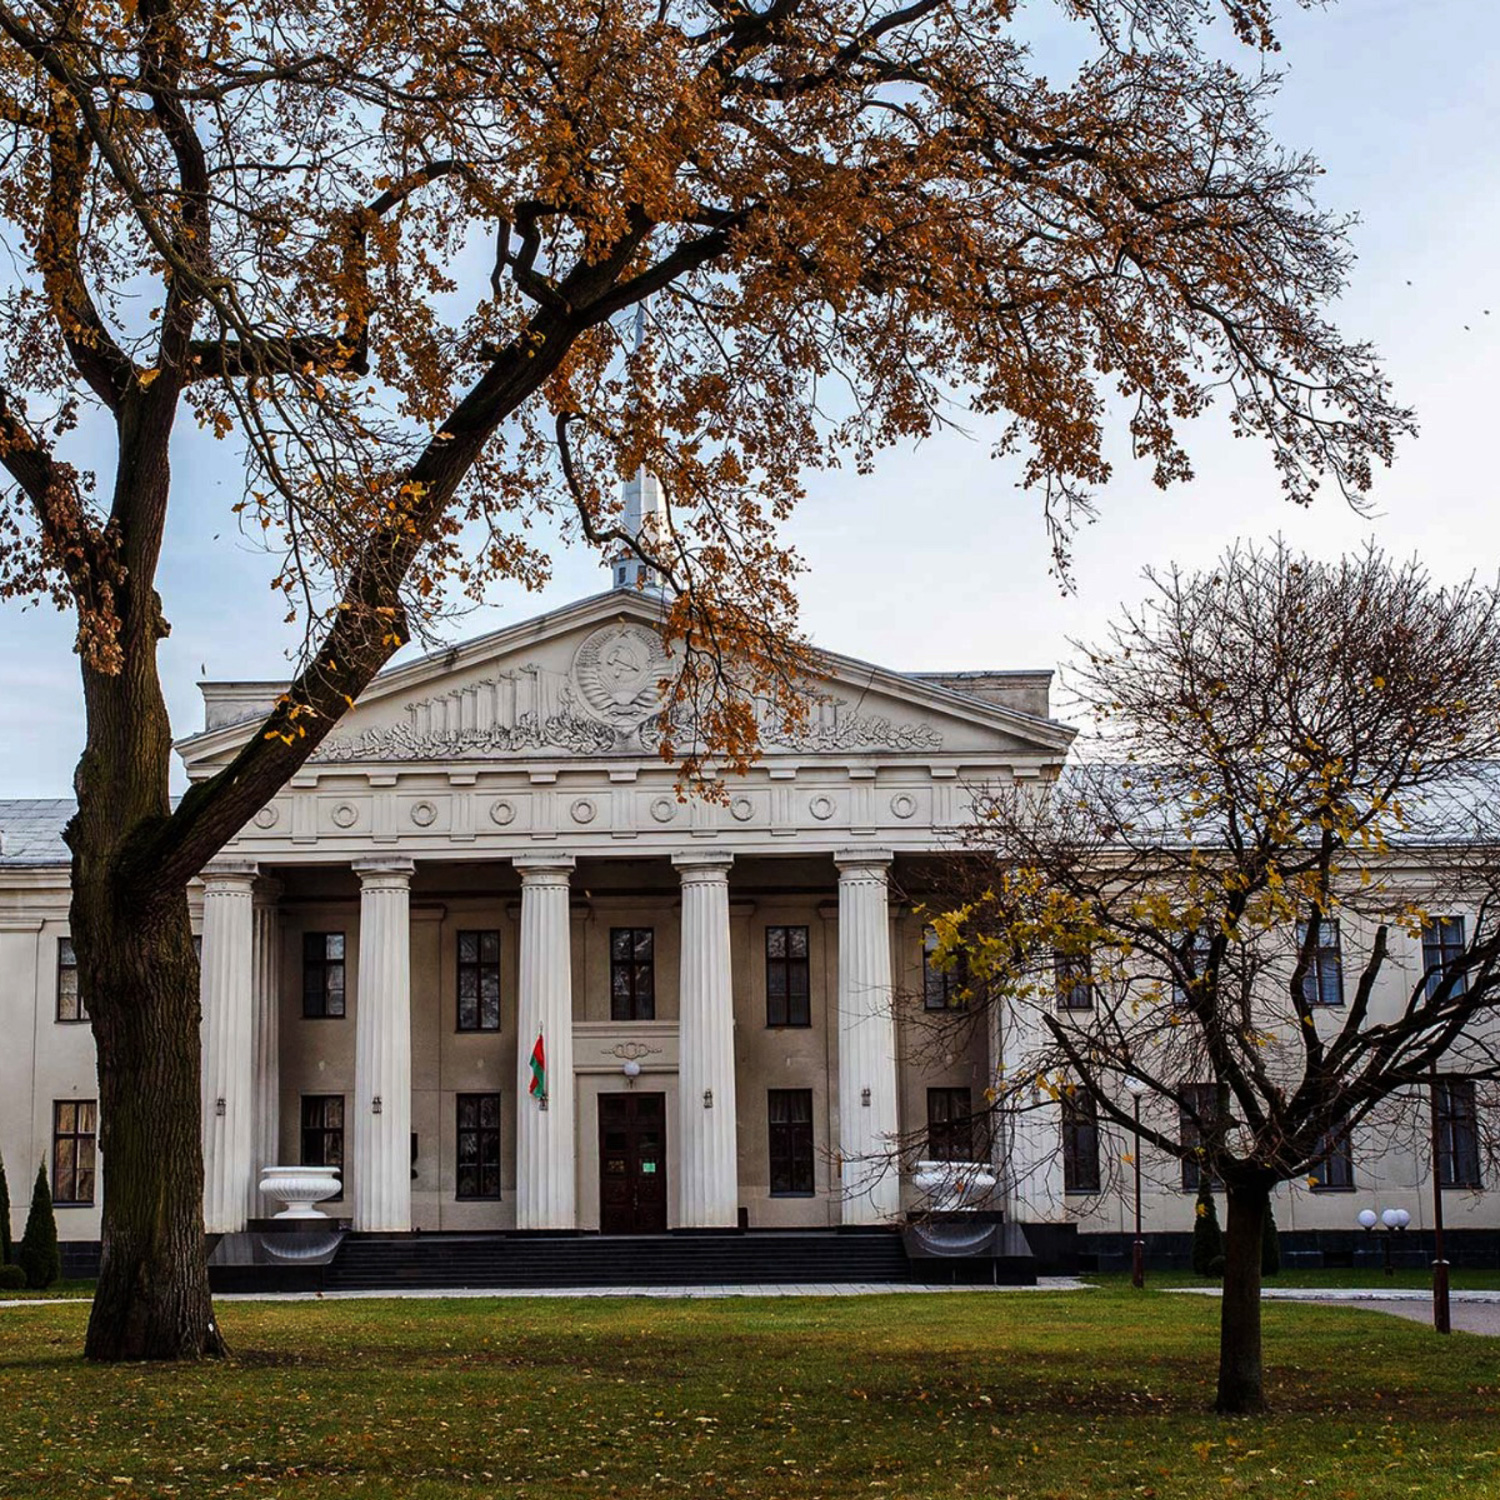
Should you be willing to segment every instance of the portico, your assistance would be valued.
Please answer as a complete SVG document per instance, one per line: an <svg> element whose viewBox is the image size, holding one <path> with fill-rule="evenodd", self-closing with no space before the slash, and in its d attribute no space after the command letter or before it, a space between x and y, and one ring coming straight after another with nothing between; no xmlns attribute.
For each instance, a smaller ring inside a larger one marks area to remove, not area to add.
<svg viewBox="0 0 1500 1500"><path fill-rule="evenodd" d="M945 1112L981 1099L997 1062L980 1038L935 1058L913 1042L902 1009L923 1006L923 927L906 894L923 856L944 849L965 816L967 783L1054 776L1072 735L1046 716L1046 674L903 675L829 656L804 730L764 729L765 757L718 801L683 795L655 749L658 682L667 670L651 595L622 590L379 677L335 736L233 840L203 878L204 1136L208 1229L231 1232L262 1213L254 1184L272 1161L340 1167L344 1194L327 1208L358 1231L434 1230L567 1232L658 1223L675 1230L876 1226L897 1222L913 1196L903 1176L939 1092ZM209 775L235 751L276 685L205 684L206 728L180 746L192 777Z"/></svg>
<svg viewBox="0 0 1500 1500"><path fill-rule="evenodd" d="M609 1094L660 1094L666 1103L664 1157L652 1170L666 1182L666 1224L679 1229L735 1228L744 1217L812 1226L888 1223L899 1211L899 1176L878 1161L898 1144L895 951L911 938L912 920L889 901L890 850L742 858L713 846L652 858L546 855L466 862L380 856L339 867L223 861L205 872L203 941L206 1227L232 1233L257 1216L261 1143L286 1141L299 1156L304 1137L340 1132L346 1195L331 1210L360 1230L480 1228L558 1231L601 1227L600 1103ZM766 1082L808 1086L817 1189L777 1201L765 1180ZM794 1026L768 1027L759 1009L767 931L807 931L807 1013ZM457 1101L499 1095L500 1192L459 1196ZM498 1009L469 1030L456 1009L461 944L493 931ZM650 1009L626 1013L613 993L623 968L611 952L624 932L652 949L634 968L650 975ZM326 983L330 938L345 960L335 988L308 1005L309 973ZM342 1099L338 1123L308 1123L303 1100ZM533 1091L532 1049L541 1041L546 1082Z"/></svg>

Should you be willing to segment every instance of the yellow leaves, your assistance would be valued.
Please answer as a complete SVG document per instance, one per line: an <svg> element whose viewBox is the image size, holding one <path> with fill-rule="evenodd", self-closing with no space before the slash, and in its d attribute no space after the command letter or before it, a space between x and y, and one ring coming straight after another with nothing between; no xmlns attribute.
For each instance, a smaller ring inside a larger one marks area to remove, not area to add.
<svg viewBox="0 0 1500 1500"><path fill-rule="evenodd" d="M142 389L148 389L159 377L161 372L159 368L150 368L136 372L136 383Z"/></svg>

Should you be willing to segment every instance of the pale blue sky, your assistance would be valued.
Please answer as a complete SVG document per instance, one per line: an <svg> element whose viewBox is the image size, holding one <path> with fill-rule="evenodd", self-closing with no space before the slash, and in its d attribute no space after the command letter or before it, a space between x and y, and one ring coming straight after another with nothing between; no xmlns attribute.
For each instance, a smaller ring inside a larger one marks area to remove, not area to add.
<svg viewBox="0 0 1500 1500"><path fill-rule="evenodd" d="M1229 438L1221 418L1205 420L1193 439L1197 479L1163 494L1123 457L1075 551L1076 593L1064 597L1048 574L1049 549L1036 502L1015 487L1014 469L990 461L984 432L883 455L873 476L819 476L788 533L812 566L800 590L807 629L818 643L899 669L1023 668L1064 664L1072 637L1097 638L1121 601L1137 600L1147 563L1205 564L1235 538L1262 540L1280 532L1301 548L1332 557L1374 536L1393 553L1420 555L1441 581L1500 568L1500 530L1491 442L1500 425L1500 279L1495 266L1500 234L1500 69L1492 0L1344 0L1328 9L1293 13L1283 23L1285 84L1273 118L1283 143L1312 150L1324 165L1323 204L1361 213L1354 280L1336 315L1347 333L1376 342L1405 402L1417 408L1422 430L1377 484L1374 519L1364 520L1331 498L1304 512L1283 502L1265 452ZM178 456L174 525L160 584L173 632L160 653L176 733L200 725L199 668L216 678L279 677L289 641L267 587L268 562L239 541L229 509L240 489L227 449L191 440ZM83 728L70 619L0 604L0 796L68 795ZM507 590L457 628L463 636L511 623L604 587L607 576L591 553L559 555L552 584L538 596Z"/></svg>

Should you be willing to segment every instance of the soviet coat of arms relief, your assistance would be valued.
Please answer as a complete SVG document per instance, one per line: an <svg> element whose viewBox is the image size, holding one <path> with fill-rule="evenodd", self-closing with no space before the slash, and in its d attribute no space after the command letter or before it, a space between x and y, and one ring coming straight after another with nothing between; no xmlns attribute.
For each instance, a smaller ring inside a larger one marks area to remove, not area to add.
<svg viewBox="0 0 1500 1500"><path fill-rule="evenodd" d="M671 662L657 633L647 627L626 623L601 627L585 638L575 653L570 674L579 705L597 720L614 728L619 738L618 749L649 749L645 738L655 741L655 721L662 707L662 683L671 673Z"/></svg>

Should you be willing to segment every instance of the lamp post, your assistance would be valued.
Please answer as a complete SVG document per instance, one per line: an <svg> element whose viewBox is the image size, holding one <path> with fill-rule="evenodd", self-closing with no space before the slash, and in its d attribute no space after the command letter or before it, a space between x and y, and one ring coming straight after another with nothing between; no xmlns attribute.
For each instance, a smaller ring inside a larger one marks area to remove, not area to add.
<svg viewBox="0 0 1500 1500"><path fill-rule="evenodd" d="M1379 1215L1372 1209L1366 1209L1360 1212L1357 1217L1359 1223L1367 1233L1371 1233L1382 1223L1386 1232L1382 1239L1384 1271L1387 1276L1393 1275L1393 1266L1391 1256L1391 1246L1392 1236L1405 1230L1410 1222L1410 1213L1403 1209L1388 1208Z"/></svg>
<svg viewBox="0 0 1500 1500"><path fill-rule="evenodd" d="M1145 1288L1145 1261L1142 1231L1141 1101L1148 1085L1132 1075L1125 1079L1125 1086L1132 1096L1134 1125L1133 1161L1134 1173L1134 1236L1132 1252L1132 1286L1137 1289Z"/></svg>
<svg viewBox="0 0 1500 1500"><path fill-rule="evenodd" d="M1436 1332L1446 1334L1451 1332L1449 1285L1449 1264L1445 1257L1442 1188L1442 1128L1440 1114L1440 1081L1434 1061L1431 1080L1432 1186L1434 1237L1433 1288L1433 1325Z"/></svg>

